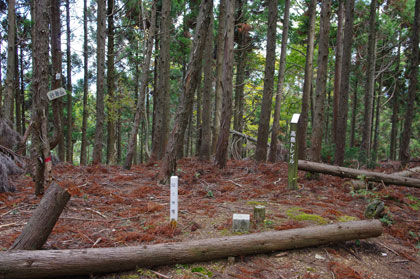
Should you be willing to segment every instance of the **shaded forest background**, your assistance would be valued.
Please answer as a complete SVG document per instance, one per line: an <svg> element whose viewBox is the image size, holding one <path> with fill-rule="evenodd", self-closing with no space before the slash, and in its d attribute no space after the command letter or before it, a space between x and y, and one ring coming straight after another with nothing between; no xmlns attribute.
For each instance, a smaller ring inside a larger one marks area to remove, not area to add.
<svg viewBox="0 0 420 279"><path fill-rule="evenodd" d="M176 170L176 159L197 155L204 160L214 159L218 167L225 167L227 159L253 158L259 161L276 161L286 159L290 119L294 113L301 113L299 158L355 167L365 166L372 167L380 160L401 160L404 165L413 158L420 157L420 116L418 110L419 19L420 1L408 0L399 1L385 0L268 1L224 0L214 4L212 0L168 1L100 0L96 1L24 0L0 1L1 78L0 95L1 117L0 145L7 149L20 148L20 152L31 156L38 194L43 192L43 185L50 180L51 152L60 160L82 165L99 163L124 166L127 170L134 164L163 160L159 178L163 181ZM49 102L46 92L63 87L67 95ZM82 48L75 42L83 40Z"/></svg>

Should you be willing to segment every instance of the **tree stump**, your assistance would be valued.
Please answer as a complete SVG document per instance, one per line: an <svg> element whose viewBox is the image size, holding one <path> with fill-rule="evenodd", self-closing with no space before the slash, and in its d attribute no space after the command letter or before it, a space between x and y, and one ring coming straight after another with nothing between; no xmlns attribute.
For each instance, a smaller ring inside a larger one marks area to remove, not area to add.
<svg viewBox="0 0 420 279"><path fill-rule="evenodd" d="M260 205L256 205L254 208L254 220L256 224L260 224L264 223L265 217L265 213L266 211L264 206Z"/></svg>

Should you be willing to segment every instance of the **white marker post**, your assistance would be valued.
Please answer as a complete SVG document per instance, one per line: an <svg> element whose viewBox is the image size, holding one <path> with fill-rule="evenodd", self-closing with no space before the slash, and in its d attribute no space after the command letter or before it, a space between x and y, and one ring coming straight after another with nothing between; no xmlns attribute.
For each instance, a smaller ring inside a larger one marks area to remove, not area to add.
<svg viewBox="0 0 420 279"><path fill-rule="evenodd" d="M290 142L289 153L288 176L288 187L289 189L294 190L298 189L297 181L298 167L298 157L297 159L298 152L297 127L299 122L300 114L293 114L292 121L291 119L290 126Z"/></svg>
<svg viewBox="0 0 420 279"><path fill-rule="evenodd" d="M171 176L170 181L170 218L171 224L176 224L178 217L178 176Z"/></svg>

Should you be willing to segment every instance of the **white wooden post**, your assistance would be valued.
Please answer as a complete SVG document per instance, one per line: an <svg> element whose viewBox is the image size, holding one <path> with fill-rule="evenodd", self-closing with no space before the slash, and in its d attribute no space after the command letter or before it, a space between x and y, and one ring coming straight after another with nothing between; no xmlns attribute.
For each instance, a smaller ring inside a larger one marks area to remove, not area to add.
<svg viewBox="0 0 420 279"><path fill-rule="evenodd" d="M290 125L290 142L289 153L288 176L288 188L294 190L298 188L297 183L297 178L298 170L297 172L298 164L298 151L297 128L300 116L300 114L293 114L293 116Z"/></svg>
<svg viewBox="0 0 420 279"><path fill-rule="evenodd" d="M173 221L177 222L178 218L178 176L171 176L170 181L170 221L173 222Z"/></svg>

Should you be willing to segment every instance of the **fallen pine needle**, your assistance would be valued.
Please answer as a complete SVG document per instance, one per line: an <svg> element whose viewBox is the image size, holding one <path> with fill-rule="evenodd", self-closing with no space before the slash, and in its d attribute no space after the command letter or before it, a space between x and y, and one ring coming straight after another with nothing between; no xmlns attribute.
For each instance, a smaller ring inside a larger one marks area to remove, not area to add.
<svg viewBox="0 0 420 279"><path fill-rule="evenodd" d="M0 224L0 228L3 228L11 226L18 226L23 225L18 223L14 222L16 223L12 223L1 225Z"/></svg>
<svg viewBox="0 0 420 279"><path fill-rule="evenodd" d="M94 210L90 208L85 208L85 210L90 211L97 214L105 219L107 219L107 216L106 216L100 212L96 210Z"/></svg>
<svg viewBox="0 0 420 279"><path fill-rule="evenodd" d="M151 270L151 272L158 276L158 277L166 279L170 279L171 277L168 276L160 273L156 271Z"/></svg>

